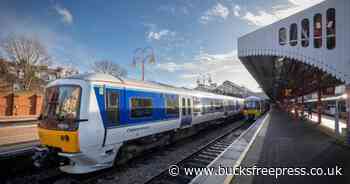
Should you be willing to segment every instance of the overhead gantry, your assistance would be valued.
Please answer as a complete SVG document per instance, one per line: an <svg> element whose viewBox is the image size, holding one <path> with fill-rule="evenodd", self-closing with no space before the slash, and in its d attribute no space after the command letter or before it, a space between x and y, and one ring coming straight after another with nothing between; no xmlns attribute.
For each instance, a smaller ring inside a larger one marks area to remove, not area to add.
<svg viewBox="0 0 350 184"><path fill-rule="evenodd" d="M272 24L257 30L238 39L238 55L241 61L256 80L265 92L272 100L280 102L290 102L293 98L295 102L301 97L303 102L304 95L317 92L320 103L322 92L326 89L343 84L345 84L347 96L350 97L350 5L350 1L346 0L329 0ZM349 129L350 121L347 117L348 137L348 142L350 145L350 136ZM318 108L319 114L319 123L321 120L321 104ZM350 98L347 98L347 107L350 106ZM347 108L348 118L349 117L349 108Z"/></svg>

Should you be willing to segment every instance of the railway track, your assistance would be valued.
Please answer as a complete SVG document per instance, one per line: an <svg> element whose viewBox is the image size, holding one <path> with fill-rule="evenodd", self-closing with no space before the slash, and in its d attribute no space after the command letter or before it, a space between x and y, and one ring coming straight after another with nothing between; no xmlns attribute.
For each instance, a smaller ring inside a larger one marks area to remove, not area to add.
<svg viewBox="0 0 350 184"><path fill-rule="evenodd" d="M182 160L171 165L173 169L176 169L177 175L173 176L169 174L169 169L164 170L163 172L147 181L145 184L181 184L188 183L196 176L193 172L193 175L186 175L183 168L204 168L207 166L232 143L235 139L239 137L241 133L245 130L253 123L247 121L247 123L235 128L228 132L218 137L214 140L210 142L199 150L191 155Z"/></svg>
<svg viewBox="0 0 350 184"><path fill-rule="evenodd" d="M61 172L56 168L48 169L36 174L32 173L23 180L8 182L9 183L26 183L45 184L52 183L59 184L63 183L78 184L86 183L90 184L101 183L109 183L118 180L118 183L135 183L135 180L125 180L126 176L135 175L135 171L142 174L137 176L144 179L138 179L137 183L142 183L150 179L154 176L157 176L175 160L180 160L188 155L192 156L199 152L196 151L188 150L186 154L171 159L170 154L179 149L183 149L181 143L186 145L188 141L184 140L185 141L180 141L174 145L167 146L157 150L150 151L149 155L158 155L157 158L137 158L124 166L110 168L89 174L79 175L71 175ZM242 123L242 121L237 121L235 126L228 124L217 126L219 127L210 139L204 138L209 140L203 143L206 145L202 147L197 146L195 150L202 150L220 139L222 143L212 147L210 151L216 155L231 143L234 138L238 137L240 133L237 132L240 128L242 131L244 126L248 126L247 123ZM187 140L197 142L205 137L196 136L195 139L190 138ZM150 163L155 169L143 169L148 167ZM216 139L217 135L223 133L223 135ZM158 163L158 158L163 160L159 160L159 161L164 163ZM135 162L137 166L140 168L135 168ZM151 171L151 174L144 171ZM229 138L229 134L234 137ZM236 130L236 134L232 132ZM226 136L227 140L223 139ZM210 132L212 130L206 130ZM162 167L157 169L157 167ZM203 132L204 134L208 134ZM157 160L155 164L155 160Z"/></svg>

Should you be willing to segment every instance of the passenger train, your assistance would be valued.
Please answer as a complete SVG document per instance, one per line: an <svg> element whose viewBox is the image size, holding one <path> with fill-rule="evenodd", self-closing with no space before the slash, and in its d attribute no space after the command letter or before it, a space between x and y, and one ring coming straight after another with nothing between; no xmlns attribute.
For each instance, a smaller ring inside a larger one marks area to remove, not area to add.
<svg viewBox="0 0 350 184"><path fill-rule="evenodd" d="M254 96L250 96L244 99L244 115L247 119L252 120L256 119L259 117L269 109L269 105L267 101L260 97Z"/></svg>
<svg viewBox="0 0 350 184"><path fill-rule="evenodd" d="M104 74L82 74L56 80L48 84L45 94L45 103L38 127L39 138L41 145L37 150L35 165L39 164L49 155L53 153L70 161L66 165L59 166L61 170L68 173L87 173L110 167L117 163L127 160L145 150L155 146L167 144L180 138L188 136L219 119L230 117L241 114L243 110L244 99L203 92L182 88L178 88L153 82L143 82L118 78Z"/></svg>

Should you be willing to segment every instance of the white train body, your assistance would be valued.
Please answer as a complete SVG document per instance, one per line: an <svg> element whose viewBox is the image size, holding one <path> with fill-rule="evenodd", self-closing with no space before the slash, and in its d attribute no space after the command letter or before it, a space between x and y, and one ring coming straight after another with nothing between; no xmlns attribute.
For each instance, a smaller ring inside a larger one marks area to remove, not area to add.
<svg viewBox="0 0 350 184"><path fill-rule="evenodd" d="M39 137L42 145L49 148L54 148L59 155L69 159L71 163L60 167L62 171L70 173L86 173L113 166L115 159L120 156L120 148L128 142L158 135L168 135L189 128L198 127L203 123L241 113L243 106L243 99L208 93L147 82L143 82L119 79L103 74L84 74L54 81L47 86L45 102L41 123L39 125Z"/></svg>

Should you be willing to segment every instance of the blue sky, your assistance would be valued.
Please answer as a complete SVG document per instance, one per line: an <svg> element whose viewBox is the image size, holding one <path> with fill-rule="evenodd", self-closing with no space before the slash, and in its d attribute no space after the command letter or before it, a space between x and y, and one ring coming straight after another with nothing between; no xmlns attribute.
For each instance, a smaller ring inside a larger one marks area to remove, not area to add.
<svg viewBox="0 0 350 184"><path fill-rule="evenodd" d="M237 58L237 38L258 28L290 15L318 3L323 0L215 0L208 1L202 0L186 0L104 1L71 1L61 0L36 1L2 0L0 4L0 39L11 33L23 34L35 37L41 40L53 57L55 65L67 66L76 68L83 72L91 71L91 65L95 60L108 59L123 66L128 72L130 78L140 79L140 69L131 65L135 49L142 47L153 47L156 57L156 63L146 65L146 79L162 82L178 86L195 87L197 76L210 74L215 82L221 83L225 80L230 80L258 92L259 87Z"/></svg>

